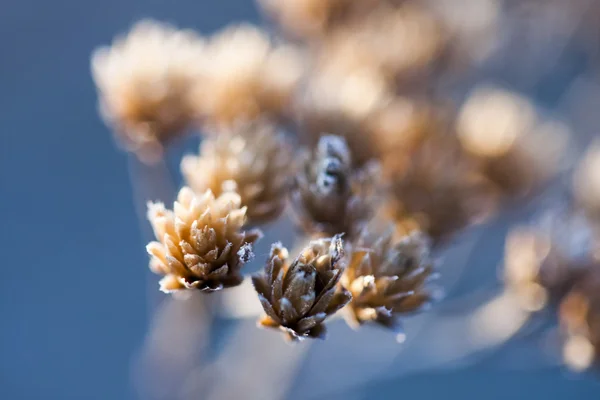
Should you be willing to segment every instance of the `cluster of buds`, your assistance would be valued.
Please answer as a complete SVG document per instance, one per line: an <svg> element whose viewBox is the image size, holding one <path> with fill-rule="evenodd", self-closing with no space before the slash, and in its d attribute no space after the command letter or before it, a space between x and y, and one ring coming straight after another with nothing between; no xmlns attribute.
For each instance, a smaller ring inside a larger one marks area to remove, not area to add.
<svg viewBox="0 0 600 400"><path fill-rule="evenodd" d="M448 1L384 0L260 0L260 4L290 39L274 38L259 28L245 24L228 27L208 37L153 21L141 21L124 37L93 53L92 70L98 90L101 113L123 146L148 162L163 157L163 146L194 128L204 133L198 155L186 155L180 163L186 183L170 211L161 203L149 203L148 216L157 238L147 246L151 270L163 276L159 286L165 293L193 289L212 292L238 285L243 281L242 267L251 260L260 231L247 228L277 220L289 208L302 232L314 240L291 260L282 244L274 244L264 270L251 279L266 315L259 324L283 331L290 340L325 336L324 321L341 310L352 327L373 323L397 330L400 316L421 310L436 297L427 285L435 276L431 249L499 208L498 203L532 193L558 172L567 131L561 123L544 121L527 99L496 87L477 88L460 109L443 101L434 84L444 82L451 68L460 64L472 43L490 48L485 35L497 21L499 10L491 0L470 0L477 13L457 15ZM596 238L585 217L600 215L600 189L585 183L598 175L597 154L591 154L577 176L576 199L586 213L573 212L536 230L518 231L507 241L507 281L529 309L539 308L546 300L578 288L577 296L589 298L588 311L597 309L587 287L573 285L594 263L590 244L583 256L572 249L581 247L556 232L569 230L568 238ZM584 332L565 311L569 331L584 336L595 346L593 327ZM294 152L290 129L305 148ZM382 227L391 222L394 228L382 234ZM596 327L586 315L585 324ZM470 53L467 64L477 57Z"/></svg>
<svg viewBox="0 0 600 400"><path fill-rule="evenodd" d="M288 45L274 45L268 35L260 29L247 25L230 27L206 39L190 30L179 30L172 26L150 20L145 20L135 25L127 35L116 39L111 47L103 47L95 51L92 58L92 72L99 93L101 113L108 125L113 127L120 144L146 162L151 163L161 158L163 147L190 129L211 126L235 127L240 122L262 117L280 119L288 112L296 85L305 70L300 50Z"/></svg>
<svg viewBox="0 0 600 400"><path fill-rule="evenodd" d="M204 49L204 41L192 31L182 31L168 25L149 20L145 20L136 24L127 36L117 38L111 47L104 47L95 51L92 58L92 71L99 93L101 114L109 125L113 126L120 143L128 150L136 153L143 160L151 162L162 156L162 146L187 129L194 122L195 112L192 103L192 93L193 89L202 76L202 56Z"/></svg>
<svg viewBox="0 0 600 400"><path fill-rule="evenodd" d="M594 197L594 188L598 186L598 174L594 173L597 151L593 146L574 174L574 201L569 204L547 211L537 223L531 226L518 228L510 232L506 243L505 264L505 278L508 290L516 294L522 306L529 311L537 311L547 305L556 306L564 339L563 356L565 363L574 370L584 370L600 361L600 270L600 226L597 211L597 203Z"/></svg>
<svg viewBox="0 0 600 400"><path fill-rule="evenodd" d="M324 320L345 306L352 298L349 292L338 284L343 271L343 244L340 236L335 236L330 239L323 239L311 242L290 264L287 250L278 243L274 244L264 271L251 278L266 315L260 322L262 326L280 329L285 332L289 340L297 340L309 337L323 338L325 334Z"/></svg>

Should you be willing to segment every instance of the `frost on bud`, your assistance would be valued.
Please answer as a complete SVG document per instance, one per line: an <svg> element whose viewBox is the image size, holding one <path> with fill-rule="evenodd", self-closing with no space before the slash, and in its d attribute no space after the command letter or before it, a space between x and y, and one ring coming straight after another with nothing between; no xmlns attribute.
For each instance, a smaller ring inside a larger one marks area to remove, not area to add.
<svg viewBox="0 0 600 400"><path fill-rule="evenodd" d="M324 338L325 334L324 320L335 313L350 301L351 295L347 290L338 285L342 272L343 245L340 235L331 238L312 241L290 264L287 251L279 243L273 245L269 259L263 271L252 278L253 284L266 315L258 322L261 326L279 329L284 332L289 340L301 340L307 338Z"/></svg>
<svg viewBox="0 0 600 400"><path fill-rule="evenodd" d="M307 232L318 235L329 236L343 233L350 237L357 233L373 214L374 192L377 170L372 163L361 169L353 169L350 151L344 139L338 136L326 135L321 138L315 150L311 153L304 153L300 163L300 169L295 178L291 194L292 208L296 215L299 223Z"/></svg>
<svg viewBox="0 0 600 400"><path fill-rule="evenodd" d="M166 293L184 289L198 289L206 291L214 291L240 284L243 279L239 269L253 257L252 244L261 237L259 230L243 231L242 228L246 220L246 208L241 206L240 196L234 192L225 192L216 198L209 189L198 197L186 186L180 190L173 210L167 210L161 203L148 203L148 217L154 230L157 240L148 244L147 250L151 257L150 267L153 272L166 276L160 282L161 290Z"/></svg>

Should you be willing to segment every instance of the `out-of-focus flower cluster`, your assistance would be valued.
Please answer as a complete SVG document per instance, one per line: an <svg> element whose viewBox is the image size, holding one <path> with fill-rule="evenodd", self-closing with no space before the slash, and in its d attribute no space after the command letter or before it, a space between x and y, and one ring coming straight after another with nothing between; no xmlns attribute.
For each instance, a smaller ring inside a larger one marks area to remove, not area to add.
<svg viewBox="0 0 600 400"><path fill-rule="evenodd" d="M121 144L143 161L152 162L164 156L164 147L186 132L203 132L199 154L185 156L180 164L186 183L171 211L159 203L150 203L148 215L158 239L148 246L152 270L164 276L160 287L166 292L195 288L210 292L240 284L259 232L246 227L276 221L287 209L294 217L299 231L313 241L290 261L284 246L275 244L263 270L252 281L266 314L260 325L280 329L292 340L324 336L324 321L345 306L344 315L354 328L369 322L397 330L401 316L424 309L435 297L428 284L434 277L435 254L463 231L512 205L531 199L566 168L569 128L544 112L523 95L489 82L467 83L465 76L500 54L507 45L507 32L501 28L510 20L522 28L536 25L534 21L516 19L513 0L465 0L459 9L453 0L258 0L266 15L275 25L274 34L247 24L236 24L206 37L154 21L141 21L129 33L95 52L91 62L102 114ZM594 221L600 214L599 155L595 149L575 175L574 206L544 218L541 224L512 232L507 242L506 281L527 309L539 309L552 298L586 297L586 318L571 317L577 299L564 306L566 332L583 337L596 349L597 327L587 316L598 308L587 285L578 284L596 263Z"/></svg>
<svg viewBox="0 0 600 400"><path fill-rule="evenodd" d="M166 24L145 20L136 24L128 35L118 37L111 47L104 47L95 51L92 58L92 71L99 93L101 113L107 123L113 126L120 142L127 150L135 152L145 160L152 161L161 156L162 144L167 142L187 129L194 119L194 110L191 104L192 89L202 75L202 56L204 49L204 41L193 31L182 31Z"/></svg>
<svg viewBox="0 0 600 400"><path fill-rule="evenodd" d="M598 295L600 291L600 223L597 212L597 204L593 199L593 187L598 185L600 174L597 149L592 146L574 174L574 189L572 199L545 211L537 221L529 226L515 228L507 237L505 260L505 277L509 290L515 293L525 309L536 311L548 305L557 306L564 340L563 357L568 366L577 370L586 369L600 360L600 305Z"/></svg>
<svg viewBox="0 0 600 400"><path fill-rule="evenodd" d="M117 38L111 47L104 47L95 51L92 58L93 76L99 91L101 112L107 123L113 127L121 144L147 162L153 162L162 155L162 146L189 129L207 126L229 127L262 116L279 118L286 114L296 84L302 75L303 63L300 50L288 45L275 45L266 33L250 25L233 26L206 38L188 30L179 30L169 25L150 20L144 20L135 25L128 34Z"/></svg>
<svg viewBox="0 0 600 400"><path fill-rule="evenodd" d="M289 186L290 160L292 156L291 147L284 135L275 132L271 125L257 124L259 125L246 125L239 129L228 130L209 136L202 142L199 156L187 155L181 160L181 170L191 188L200 194L209 188L217 196L230 186L240 194L242 204L247 207L247 213L250 223L267 222L277 218L285 208Z"/></svg>

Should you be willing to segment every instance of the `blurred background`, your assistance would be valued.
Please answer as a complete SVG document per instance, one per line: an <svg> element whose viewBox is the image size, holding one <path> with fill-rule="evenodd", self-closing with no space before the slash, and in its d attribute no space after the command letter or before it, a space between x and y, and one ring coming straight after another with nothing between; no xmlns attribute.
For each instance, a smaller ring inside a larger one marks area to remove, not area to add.
<svg viewBox="0 0 600 400"><path fill-rule="evenodd" d="M458 398L468 399L597 398L600 391L596 372L575 374L562 367L554 333L544 328L554 324L549 314L532 325L487 336L479 340L458 340L471 320L463 315L493 300L501 285L498 275L507 231L513 223L529 216L539 203L528 204L461 235L459 244L445 255L440 269L453 265L440 284L447 290L444 306L433 313L407 321L407 342L400 344L374 327L355 334L340 321L332 321L329 341L288 346L272 333L254 329L254 319L219 316L211 328L209 351L201 366L194 352L205 331L188 317L204 311L194 308L193 299L177 303L156 291L157 279L147 271L148 257L143 247L149 238L148 225L138 218L136 192L130 182L131 162L127 154L116 149L110 131L98 116L96 90L90 74L90 56L94 48L106 44L141 18L150 17L209 34L234 21L262 22L256 3L248 0L195 1L187 0L9 1L0 6L0 230L4 277L0 281L0 399L144 399L215 398L360 399L413 397L417 399ZM552 11L543 7L519 13L506 28L495 56L487 58L465 82L492 81L528 96L539 106L570 124L576 151L584 148L600 126L600 80L596 70L600 5L580 0ZM264 259L270 241L290 241L289 233L281 233L274 224L258 251L257 261ZM193 139L170 149L174 160L197 145ZM461 1L449 2L459 11Z"/></svg>

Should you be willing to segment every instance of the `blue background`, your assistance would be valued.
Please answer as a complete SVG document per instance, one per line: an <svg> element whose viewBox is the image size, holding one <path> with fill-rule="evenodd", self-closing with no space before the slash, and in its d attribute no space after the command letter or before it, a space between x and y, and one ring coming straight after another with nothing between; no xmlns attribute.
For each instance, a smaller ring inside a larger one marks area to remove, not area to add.
<svg viewBox="0 0 600 400"><path fill-rule="evenodd" d="M242 20L258 21L258 14L252 1L232 0L204 1L192 0L111 0L95 1L73 0L4 0L0 6L0 250L0 399L124 399L137 398L131 384L131 359L143 339L149 323L146 274L147 258L130 188L126 154L116 150L108 130L97 115L95 89L89 73L89 56L96 46L109 43L115 34L126 30L135 21L143 17L152 17L209 33L230 22ZM546 398L551 399L600 398L600 387L593 376L574 377L558 367L524 368L507 368L490 356L476 365L443 372L432 372L382 382L374 381L353 391L353 398L400 398L435 399L443 397L462 399ZM348 394L334 392L329 399L348 398ZM296 392L289 397L301 398Z"/></svg>

